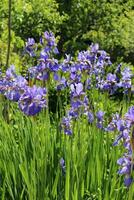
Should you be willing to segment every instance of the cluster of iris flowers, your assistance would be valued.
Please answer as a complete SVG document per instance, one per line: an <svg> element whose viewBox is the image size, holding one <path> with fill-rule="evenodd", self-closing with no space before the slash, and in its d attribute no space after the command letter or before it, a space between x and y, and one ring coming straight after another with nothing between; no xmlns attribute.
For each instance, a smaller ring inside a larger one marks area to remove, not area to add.
<svg viewBox="0 0 134 200"><path fill-rule="evenodd" d="M23 77L21 75L17 75L15 71L15 67L13 65L6 71L6 75L1 78L0 87L0 92L6 96L6 98L12 101L18 102L18 105L21 111L25 113L23 114L30 115L34 115L40 112L43 107L46 107L47 103L46 102L46 89L44 88L38 87L35 85L32 87L29 86L27 80Z"/></svg>
<svg viewBox="0 0 134 200"><path fill-rule="evenodd" d="M62 120L61 126L65 134L72 135L72 122L82 117L83 115L87 117L89 124L93 123L95 120L97 128L107 131L114 131L116 128L120 133L114 143L116 146L121 139L127 152L117 162L121 167L118 173L126 175L124 181L126 186L129 186L133 181L132 175L133 165L134 133L133 127L134 121L134 107L131 107L123 119L121 119L117 113L106 129L104 126L104 112L100 110L95 113L92 112L89 101L89 97L86 93L92 88L103 92L107 91L111 96L120 89L126 94L130 91L132 92L132 77L133 79L132 71L127 67L122 69L122 65L118 65L114 73L107 73L107 69L109 69L112 63L111 64L110 58L105 51L99 49L99 44L92 44L87 51L83 51L79 52L77 58L75 59L70 55L66 55L65 59L60 62L54 56L59 53L54 35L52 32L46 31L40 39L40 46L42 46L39 57L37 56L38 48L38 44L36 44L34 38L29 38L26 43L25 52L29 54L30 57L37 57L37 60L37 65L33 66L28 69L28 75L34 83L39 82L39 86L34 84L31 86L25 77L16 74L15 68L12 64L5 74L0 73L0 93L6 96L6 98L12 101L18 102L19 109L26 115L31 116L38 114L43 108L47 108L48 104L47 99L48 88L45 88L52 78L55 82L56 90L58 91L66 89L70 91L70 106ZM63 161L61 165L64 165Z"/></svg>
<svg viewBox="0 0 134 200"><path fill-rule="evenodd" d="M123 144L124 149L125 147L125 151L122 157L117 160L117 164L121 167L120 168L117 174L124 175L124 183L128 188L134 181L133 176L132 176L134 168L134 106L131 106L128 111L124 116L122 119L118 114L116 114L114 115L112 120L108 126L107 129L107 131L113 131L117 130L119 133L119 134L112 145L117 146L121 141Z"/></svg>

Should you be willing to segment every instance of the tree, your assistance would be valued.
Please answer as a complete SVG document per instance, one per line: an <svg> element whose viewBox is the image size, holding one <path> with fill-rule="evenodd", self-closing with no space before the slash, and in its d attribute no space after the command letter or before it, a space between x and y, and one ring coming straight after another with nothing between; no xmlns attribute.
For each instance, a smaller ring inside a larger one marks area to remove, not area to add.
<svg viewBox="0 0 134 200"><path fill-rule="evenodd" d="M133 29L134 23L134 1L130 0L83 0L85 1L79 0L70 0L69 8L71 9L67 9L67 13L69 17L67 21L62 24L62 35L64 35L64 40L62 44L63 51L73 52L79 49L83 49L93 42L96 43L96 42L100 44L100 48L104 49L112 55L112 60L116 60L118 56L124 56L124 60L130 61L134 63L134 59L132 59L130 55L134 52L134 27ZM60 12L62 13L63 8L65 4L66 5L64 0L57 0L60 5ZM64 7L64 11L66 10Z"/></svg>
<svg viewBox="0 0 134 200"><path fill-rule="evenodd" d="M24 47L24 43L27 39L29 37L34 37L37 41L43 32L47 30L51 30L52 31L56 34L58 34L61 23L66 19L66 16L62 15L58 12L58 5L55 0L22 0L12 0L11 26L11 55L10 64L12 64L12 60L14 60L14 63L20 65L21 62L19 54L21 52L22 54L22 50ZM1 0L0 3L0 14L1 18L0 23L0 64L1 66L5 65L6 61L7 41L8 25L7 27L8 21L8 0Z"/></svg>

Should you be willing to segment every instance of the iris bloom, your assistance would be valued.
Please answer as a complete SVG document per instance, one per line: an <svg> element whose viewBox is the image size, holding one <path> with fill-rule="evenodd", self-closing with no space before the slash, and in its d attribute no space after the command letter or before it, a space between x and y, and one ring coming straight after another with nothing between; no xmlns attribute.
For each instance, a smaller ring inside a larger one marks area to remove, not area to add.
<svg viewBox="0 0 134 200"><path fill-rule="evenodd" d="M21 111L25 113L27 115L34 115L38 113L42 110L42 108L46 107L46 89L44 88L34 86L32 87L26 87L26 88L23 94L20 98L18 104L19 102L19 107Z"/></svg>

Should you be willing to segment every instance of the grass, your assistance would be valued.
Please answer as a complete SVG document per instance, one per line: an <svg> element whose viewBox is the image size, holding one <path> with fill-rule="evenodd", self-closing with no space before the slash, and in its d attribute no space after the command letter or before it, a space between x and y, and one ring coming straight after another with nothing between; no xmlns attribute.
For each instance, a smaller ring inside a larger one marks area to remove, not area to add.
<svg viewBox="0 0 134 200"><path fill-rule="evenodd" d="M36 117L27 117L18 111L16 105L11 103L9 113L10 119L9 123L4 119L2 113L3 104L1 101L0 130L0 199L3 200L121 200L132 199L134 198L133 193L134 190L132 186L130 193L123 185L123 177L117 176L118 167L116 163L117 159L122 155L123 148L119 147L113 147L112 145L114 136L113 133L107 133L96 128L96 124L89 125L84 117L76 121L73 128L74 132L72 136L65 135L60 129L56 122L50 123L48 112L43 111ZM64 158L65 162L65 173L63 173L60 163L60 158ZM107 100L107 105L104 103L105 110L109 109L109 104Z"/></svg>

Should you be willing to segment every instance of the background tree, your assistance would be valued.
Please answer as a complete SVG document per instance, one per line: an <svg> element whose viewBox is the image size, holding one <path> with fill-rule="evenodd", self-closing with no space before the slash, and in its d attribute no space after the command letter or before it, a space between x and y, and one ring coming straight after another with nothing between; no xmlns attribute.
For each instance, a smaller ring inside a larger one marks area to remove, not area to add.
<svg viewBox="0 0 134 200"><path fill-rule="evenodd" d="M131 55L133 54L134 50L134 1L130 0L84 0L86 1L78 0L68 0L69 4L69 9L66 10L66 1L62 0L57 0L60 5L60 13L65 12L65 10L69 17L67 21L62 24L62 31L63 39L62 43L63 47L63 50L67 50L69 52L73 52L79 49L84 49L92 42L96 43L96 42L100 44L100 47L104 49L110 53L114 61L119 57L124 57L124 61L130 62L134 63L134 60Z"/></svg>
<svg viewBox="0 0 134 200"><path fill-rule="evenodd" d="M75 54L77 50L82 50L87 48L92 43L99 43L101 49L107 50L111 56L113 61L115 61L119 58L126 62L130 62L134 65L134 55L133 57L134 49L134 0L44 0L17 0L19 1L12 0L12 14L11 49L11 53L10 64L13 63L18 66L20 66L22 62L22 57L21 57L25 42L28 37L34 37L36 41L38 41L40 34L46 30L50 30L54 32L60 39L58 45L60 52L61 57L66 53ZM4 67L6 60L7 37L8 33L7 31L8 9L8 0L0 0L0 65Z"/></svg>
<svg viewBox="0 0 134 200"><path fill-rule="evenodd" d="M17 0L19 1L12 0L12 10L11 17L12 21L11 42L11 53L10 64L14 63L14 64L18 66L21 65L21 57L24 46L24 42L26 41L28 37L34 37L36 41L37 40L38 40L40 35L46 30L50 30L54 32L56 34L59 32L60 26L63 21L66 17L62 15L62 17L58 11L58 5L55 0L37 0L39 1L33 0ZM7 45L8 31L7 27L8 15L8 0L1 0L0 3L0 14L1 18L0 23L0 64L1 66L5 66L6 60L6 51Z"/></svg>

